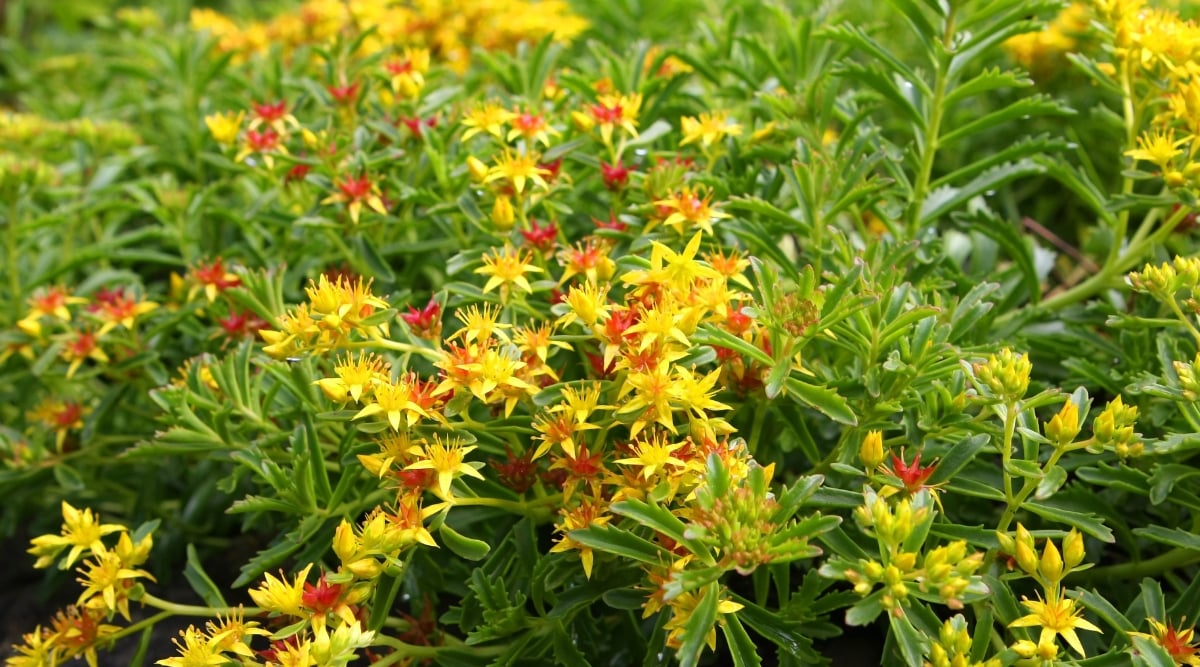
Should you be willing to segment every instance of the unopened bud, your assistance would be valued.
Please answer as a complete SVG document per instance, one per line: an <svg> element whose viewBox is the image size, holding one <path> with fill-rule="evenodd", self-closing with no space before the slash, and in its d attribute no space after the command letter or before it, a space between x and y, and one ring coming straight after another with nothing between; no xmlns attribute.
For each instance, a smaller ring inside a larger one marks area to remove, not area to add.
<svg viewBox="0 0 1200 667"><path fill-rule="evenodd" d="M1021 569L1030 574L1036 573L1038 568L1038 559L1035 550L1029 545L1024 542L1018 541L1016 547L1015 557Z"/></svg>
<svg viewBox="0 0 1200 667"><path fill-rule="evenodd" d="M862 442L859 451L859 458L867 470L872 470L879 466L884 461L884 451L881 431L877 430L872 430L867 433Z"/></svg>
<svg viewBox="0 0 1200 667"><path fill-rule="evenodd" d="M1049 582L1056 582L1060 581L1063 575L1063 561L1059 551L1052 539L1047 539L1046 544L1043 550L1040 566L1040 572Z"/></svg>
<svg viewBox="0 0 1200 667"><path fill-rule="evenodd" d="M1072 569L1079 565L1083 560L1085 556L1083 536L1073 528L1063 540L1063 553L1066 569Z"/></svg>
<svg viewBox="0 0 1200 667"><path fill-rule="evenodd" d="M1059 412L1052 417L1045 427L1045 435L1058 447L1064 447L1072 443L1080 430L1078 414L1078 408L1074 402L1068 399L1063 405Z"/></svg>
<svg viewBox="0 0 1200 667"><path fill-rule="evenodd" d="M473 182L478 183L482 183L486 177L489 170L486 164L474 156L467 157L467 168Z"/></svg>
<svg viewBox="0 0 1200 667"><path fill-rule="evenodd" d="M492 211L492 220L497 229L504 231L511 229L515 221L515 214L512 202L510 198L503 196L498 196L495 201Z"/></svg>
<svg viewBox="0 0 1200 667"><path fill-rule="evenodd" d="M900 570L905 571L911 570L916 566L917 554L910 552L901 552L894 557L892 561Z"/></svg>

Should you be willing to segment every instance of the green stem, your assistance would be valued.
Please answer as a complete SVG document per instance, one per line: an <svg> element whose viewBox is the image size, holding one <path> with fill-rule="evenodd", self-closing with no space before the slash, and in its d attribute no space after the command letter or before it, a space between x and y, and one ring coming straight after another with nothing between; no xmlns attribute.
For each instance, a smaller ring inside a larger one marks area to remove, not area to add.
<svg viewBox="0 0 1200 667"><path fill-rule="evenodd" d="M1172 570L1200 563L1200 553L1193 549L1175 548L1149 560L1124 563L1081 571L1068 575L1072 580L1084 583L1100 581L1125 580L1133 580L1160 575Z"/></svg>
<svg viewBox="0 0 1200 667"><path fill-rule="evenodd" d="M256 607L244 607L240 605L236 607L217 607L179 604L158 598L146 592L139 601L148 606L163 610L163 612L172 615L204 617L214 617L232 614L239 611L251 616L262 613L267 610Z"/></svg>
<svg viewBox="0 0 1200 667"><path fill-rule="evenodd" d="M1187 329L1200 347L1200 332L1190 318L1183 312L1174 296L1170 294L1166 300L1168 305L1177 317Z"/></svg>
<svg viewBox="0 0 1200 667"><path fill-rule="evenodd" d="M1012 443L1015 430L1018 403L1010 402L1006 406L1003 430L1002 453L1002 470L1005 499L1009 510L1013 508L1014 500L1012 485L1012 477L1008 470L1012 455Z"/></svg>
<svg viewBox="0 0 1200 667"><path fill-rule="evenodd" d="M1159 229L1148 235L1135 236L1124 252L1105 264L1098 272L1083 282L1040 303L1036 308L1041 311L1054 311L1076 303L1088 298L1108 286L1113 279L1129 270L1144 258L1146 254L1172 233L1184 218L1193 211L1190 207L1180 206L1162 225ZM1001 321L1008 318L1002 317Z"/></svg>
<svg viewBox="0 0 1200 667"><path fill-rule="evenodd" d="M1014 500L1008 505L997 526L997 532L1007 532L1009 525L1015 517L1016 513L1037 487L1037 482L1027 479L1023 484L1022 488ZM1063 448L1056 448L1042 469L1043 475L1055 466L1067 450Z"/></svg>
<svg viewBox="0 0 1200 667"><path fill-rule="evenodd" d="M935 160L939 145L940 129L944 113L944 103L949 81L949 59L943 59L936 63L936 69L934 87L930 102L928 123L924 130L924 144L922 148L920 165L916 175L912 196L907 213L907 237L914 240L920 230L921 213L928 194ZM955 32L953 6L946 19L942 42L946 53L953 52L953 40Z"/></svg>

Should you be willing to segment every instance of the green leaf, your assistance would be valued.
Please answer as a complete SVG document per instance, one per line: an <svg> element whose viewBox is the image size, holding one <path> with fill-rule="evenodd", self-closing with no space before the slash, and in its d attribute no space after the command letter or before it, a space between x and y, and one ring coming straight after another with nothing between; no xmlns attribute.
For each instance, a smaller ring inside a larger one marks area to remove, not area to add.
<svg viewBox="0 0 1200 667"><path fill-rule="evenodd" d="M1176 667L1176 662L1166 650L1151 638L1142 636L1132 636L1133 650L1132 654L1134 665L1149 667Z"/></svg>
<svg viewBox="0 0 1200 667"><path fill-rule="evenodd" d="M1095 514L1086 514L1051 506L1043 503L1027 502L1022 507L1048 520L1068 524L1093 537L1107 543L1113 543L1115 538L1111 530L1103 524L1102 520Z"/></svg>
<svg viewBox="0 0 1200 667"><path fill-rule="evenodd" d="M725 622L721 627L731 654L735 667L757 667L762 664L761 659L757 652L756 646L738 619L738 613L722 614Z"/></svg>
<svg viewBox="0 0 1200 667"><path fill-rule="evenodd" d="M1074 111L1046 95L1037 95L1022 98L1005 107L986 114L943 135L938 142L939 149L944 149L963 138L974 136L995 128L1010 121L1036 116L1065 116L1074 115Z"/></svg>
<svg viewBox="0 0 1200 667"><path fill-rule="evenodd" d="M619 528L608 525L592 525L587 528L571 531L568 537L582 545L654 565L659 565L671 561L671 554L660 546Z"/></svg>
<svg viewBox="0 0 1200 667"><path fill-rule="evenodd" d="M1200 535L1178 528L1169 528L1162 526L1153 525L1146 527L1133 529L1133 534L1176 547L1194 551L1200 551Z"/></svg>
<svg viewBox="0 0 1200 667"><path fill-rule="evenodd" d="M1136 629L1130 621L1122 614L1105 598L1096 591L1080 590L1077 598L1080 603L1095 613L1106 623L1124 633L1132 632Z"/></svg>
<svg viewBox="0 0 1200 667"><path fill-rule="evenodd" d="M561 621L555 621L552 626L553 655L556 664L565 667L590 667L590 664L575 642L567 633Z"/></svg>
<svg viewBox="0 0 1200 667"><path fill-rule="evenodd" d="M1015 162L999 166L983 173L961 187L944 187L932 192L923 205L920 217L922 224L930 224L949 212L958 208L974 198L994 190L1016 179L1046 173L1046 168L1032 159L1022 159Z"/></svg>
<svg viewBox="0 0 1200 667"><path fill-rule="evenodd" d="M479 561L486 557L491 548L488 543L480 540L463 536L448 525L444 523L437 529L444 545L451 551L463 558L472 561Z"/></svg>
<svg viewBox="0 0 1200 667"><path fill-rule="evenodd" d="M1033 85L1032 79L1022 73L1010 70L1001 70L997 68L990 68L982 71L970 79L956 87L945 96L944 105L948 108L952 108L969 97L999 89L1018 88L1025 88Z"/></svg>
<svg viewBox="0 0 1200 667"><path fill-rule="evenodd" d="M912 624L905 615L898 616L890 613L888 616L892 633L898 644L905 661L909 667L922 667L925 652L926 640Z"/></svg>
<svg viewBox="0 0 1200 667"><path fill-rule="evenodd" d="M1035 492L1034 497L1038 500L1043 500L1053 495L1060 489L1067 479L1067 471L1061 466L1055 465L1049 469L1038 483Z"/></svg>
<svg viewBox="0 0 1200 667"><path fill-rule="evenodd" d="M791 376L786 379L785 384L789 396L795 397L798 401L811 407L840 423L852 426L857 425L857 419L844 398L835 391L827 387L810 384L795 377Z"/></svg>
<svg viewBox="0 0 1200 667"><path fill-rule="evenodd" d="M186 566L183 574L192 588L209 607L227 607L228 605L222 595L221 590L211 579L202 566L197 552L193 544L188 544L186 551Z"/></svg>
<svg viewBox="0 0 1200 667"><path fill-rule="evenodd" d="M681 667L696 667L699 661L700 656L706 645L707 634L712 630L717 618L717 611L719 603L720 589L718 582L712 582L706 586L699 602L686 622L684 626L681 638L681 645L677 654L680 661Z"/></svg>
<svg viewBox="0 0 1200 667"><path fill-rule="evenodd" d="M686 525L669 510L658 505L635 499L616 502L612 504L611 511L615 514L628 517L639 523L665 535L675 541L684 545L694 553L698 554L706 552L704 545L686 536Z"/></svg>
<svg viewBox="0 0 1200 667"><path fill-rule="evenodd" d="M979 452L991 441L987 434L975 434L956 444L952 445L948 453L942 457L937 467L929 481L931 485L950 480L965 467L975 460Z"/></svg>

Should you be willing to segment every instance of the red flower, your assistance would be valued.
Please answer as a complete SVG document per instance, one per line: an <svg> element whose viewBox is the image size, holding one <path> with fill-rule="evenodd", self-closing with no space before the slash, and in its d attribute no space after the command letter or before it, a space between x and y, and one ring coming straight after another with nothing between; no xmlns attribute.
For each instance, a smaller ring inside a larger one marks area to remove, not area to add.
<svg viewBox="0 0 1200 667"><path fill-rule="evenodd" d="M606 221L594 218L593 221L597 229L607 229L619 232L623 232L628 229L628 225L617 218L615 213L610 212L610 218Z"/></svg>
<svg viewBox="0 0 1200 667"><path fill-rule="evenodd" d="M318 614L324 614L336 608L345 591L340 584L329 584L323 572L316 585L305 583L301 598L302 606Z"/></svg>
<svg viewBox="0 0 1200 667"><path fill-rule="evenodd" d="M231 340L248 337L257 337L258 332L262 329L267 328L268 323L250 311L230 312L227 317L218 319L217 322L223 331L225 337Z"/></svg>
<svg viewBox="0 0 1200 667"><path fill-rule="evenodd" d="M268 152L272 151L278 147L280 137L278 133L271 129L267 128L261 132L254 130L248 130L246 136L247 146L254 152Z"/></svg>
<svg viewBox="0 0 1200 667"><path fill-rule="evenodd" d="M285 175L285 182L296 182L304 180L311 171L312 167L310 164L298 163L291 167Z"/></svg>
<svg viewBox="0 0 1200 667"><path fill-rule="evenodd" d="M506 459L502 462L497 459L490 462L491 466L497 471L500 482L520 495L527 491L537 479L537 466L532 462L533 451L530 450L519 456L515 455L507 444L505 445Z"/></svg>
<svg viewBox="0 0 1200 667"><path fill-rule="evenodd" d="M545 227L541 227L536 221L531 221L531 229L527 231L522 230L521 233L527 244L544 253L551 252L557 243L558 227L553 223L548 223Z"/></svg>
<svg viewBox="0 0 1200 667"><path fill-rule="evenodd" d="M900 479L906 491L910 494L914 494L927 487L925 483L935 471L937 466L937 461L925 467L920 466L921 453L917 452L911 464L905 464L902 457L891 454L892 466L890 472Z"/></svg>
<svg viewBox="0 0 1200 667"><path fill-rule="evenodd" d="M415 335L421 338L429 340L436 340L440 338L441 328L441 305L432 297L424 308L418 309L409 305L409 312L400 314L401 319L409 325Z"/></svg>
<svg viewBox="0 0 1200 667"><path fill-rule="evenodd" d="M359 84L357 81L351 84L342 86L328 86L327 90L334 99L335 103L346 106L353 104L357 100L359 89Z"/></svg>
<svg viewBox="0 0 1200 667"><path fill-rule="evenodd" d="M624 166L619 159L615 164L610 165L602 161L600 165L602 178L606 188L612 191L617 191L623 189L628 183L630 173L630 169Z"/></svg>
<svg viewBox="0 0 1200 667"><path fill-rule="evenodd" d="M538 167L549 172L542 175L544 179L547 183L553 183L559 176L563 161L562 157L551 162L543 163L539 163Z"/></svg>
<svg viewBox="0 0 1200 667"><path fill-rule="evenodd" d="M274 103L252 103L252 109L258 120L268 125L283 120L287 115L287 105L286 101L282 100Z"/></svg>

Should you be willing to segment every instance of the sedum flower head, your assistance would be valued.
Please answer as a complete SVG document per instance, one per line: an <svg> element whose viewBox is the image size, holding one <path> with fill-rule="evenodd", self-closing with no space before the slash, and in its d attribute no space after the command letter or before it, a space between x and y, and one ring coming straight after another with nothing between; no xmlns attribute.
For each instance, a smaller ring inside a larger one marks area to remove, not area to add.
<svg viewBox="0 0 1200 667"><path fill-rule="evenodd" d="M123 526L116 524L101 524L97 515L87 508L80 510L63 501L62 505L63 523L60 535L44 535L33 538L30 553L38 557L34 567L43 569L53 563L62 550L71 547L67 557L59 566L63 569L69 567L88 550L95 554L107 551L101 539L105 535L128 530Z"/></svg>

